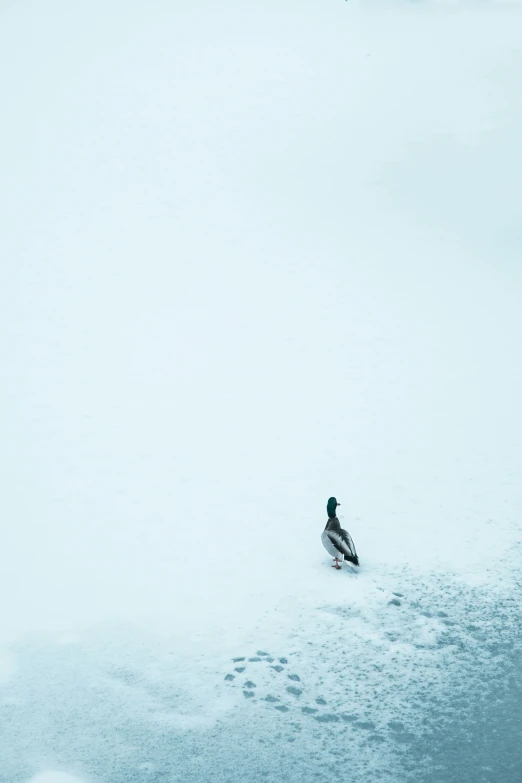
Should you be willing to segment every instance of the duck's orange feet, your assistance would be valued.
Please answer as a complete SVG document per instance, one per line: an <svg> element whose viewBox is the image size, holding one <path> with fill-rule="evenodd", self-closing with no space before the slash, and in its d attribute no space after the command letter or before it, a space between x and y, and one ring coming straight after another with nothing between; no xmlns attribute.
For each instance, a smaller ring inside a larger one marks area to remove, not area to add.
<svg viewBox="0 0 522 783"><path fill-rule="evenodd" d="M334 564L331 566L339 570L341 569L341 564L340 566L341 561L337 558L334 558Z"/></svg>

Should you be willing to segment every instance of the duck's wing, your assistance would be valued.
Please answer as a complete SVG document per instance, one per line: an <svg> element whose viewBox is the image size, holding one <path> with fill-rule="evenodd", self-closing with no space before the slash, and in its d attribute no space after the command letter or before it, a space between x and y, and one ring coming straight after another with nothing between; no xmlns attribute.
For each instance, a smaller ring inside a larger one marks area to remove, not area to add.
<svg viewBox="0 0 522 783"><path fill-rule="evenodd" d="M353 541L351 537L346 530L342 529L338 530L331 530L327 531L328 538L338 552L342 554L346 560L348 560L358 566L358 558Z"/></svg>
<svg viewBox="0 0 522 783"><path fill-rule="evenodd" d="M349 533L345 529L340 529L339 533L342 539L345 544L350 550L352 554L356 555L355 547L352 539Z"/></svg>
<svg viewBox="0 0 522 783"><path fill-rule="evenodd" d="M341 534L336 531L328 530L324 532L326 537L337 553L343 555L347 554L351 555L352 553L348 543L345 540Z"/></svg>

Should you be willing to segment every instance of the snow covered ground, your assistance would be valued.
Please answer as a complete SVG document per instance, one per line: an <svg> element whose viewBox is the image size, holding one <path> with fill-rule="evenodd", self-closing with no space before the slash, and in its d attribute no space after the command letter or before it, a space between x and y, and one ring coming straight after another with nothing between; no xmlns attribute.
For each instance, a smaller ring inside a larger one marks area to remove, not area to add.
<svg viewBox="0 0 522 783"><path fill-rule="evenodd" d="M0 568L0 783L307 783L337 780L438 783L518 783L522 775L522 634L520 621L522 534L522 262L522 4L515 2L302 2L153 3L93 2L84 5L6 2L0 11L0 80L4 104L2 127L1 401L3 442ZM341 502L340 519L356 542L362 568L334 571L320 542L327 498L334 493Z"/></svg>

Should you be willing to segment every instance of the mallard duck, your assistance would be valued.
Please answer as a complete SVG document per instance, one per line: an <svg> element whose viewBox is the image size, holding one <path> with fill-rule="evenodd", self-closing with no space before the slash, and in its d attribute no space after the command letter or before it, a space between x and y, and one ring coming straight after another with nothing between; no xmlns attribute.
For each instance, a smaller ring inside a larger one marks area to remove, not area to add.
<svg viewBox="0 0 522 783"><path fill-rule="evenodd" d="M322 542L326 550L334 559L333 567L339 570L343 560L348 561L358 567L359 562L353 541L347 531L341 528L340 523L336 515L336 508L341 504L337 502L336 497L330 497L327 504L328 521L321 536Z"/></svg>

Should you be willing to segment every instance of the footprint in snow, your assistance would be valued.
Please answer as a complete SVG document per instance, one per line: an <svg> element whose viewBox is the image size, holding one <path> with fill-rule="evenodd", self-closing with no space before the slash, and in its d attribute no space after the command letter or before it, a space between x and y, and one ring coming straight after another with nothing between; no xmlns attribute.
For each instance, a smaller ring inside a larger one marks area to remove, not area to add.
<svg viewBox="0 0 522 783"><path fill-rule="evenodd" d="M245 699L255 700L280 713L285 714L292 711L292 707L298 709L302 716L306 716L320 723L330 724L339 723L350 723L358 729L369 730L373 726L361 720L359 716L349 713L337 713L321 709L327 707L327 700L321 696L307 696L306 687L302 682L300 677L296 672L287 673L286 678L293 684L287 685L275 675L280 675L288 664L288 658L284 657L275 658L265 651L259 650L256 655L233 658L233 663L243 664L234 668L235 674L229 674L225 675L225 681L235 687L239 685ZM250 679L240 681L237 676L246 672L251 665L255 665L256 677L256 682ZM280 683L281 689L278 695L271 693L266 693L265 686L273 688L275 683ZM295 702L301 702L310 700L315 706L304 705L299 707ZM273 664L275 659L277 663Z"/></svg>
<svg viewBox="0 0 522 783"><path fill-rule="evenodd" d="M234 667L234 674L230 673L226 674L224 679L227 683L233 683L237 676L246 672L247 668L250 664L268 664L267 669L273 670L278 674L284 671L284 668L288 661L286 657L275 658L264 650L258 650L256 654L249 657L245 656L238 656L233 658L231 662L242 664L242 665ZM254 698L255 694L253 690L257 685L250 680L243 683L243 693L246 698ZM296 688L290 688L286 691L295 696L300 695L301 691ZM288 674L289 679L295 682L300 682L300 677L296 674ZM280 699L269 695L264 699L270 703L279 701ZM263 669L255 668L258 673ZM278 664L272 665L275 660L277 660ZM286 708L280 712L285 712L289 708Z"/></svg>
<svg viewBox="0 0 522 783"><path fill-rule="evenodd" d="M338 722L340 718L337 714L331 713L324 713L315 716L315 721L327 723L331 722Z"/></svg>

